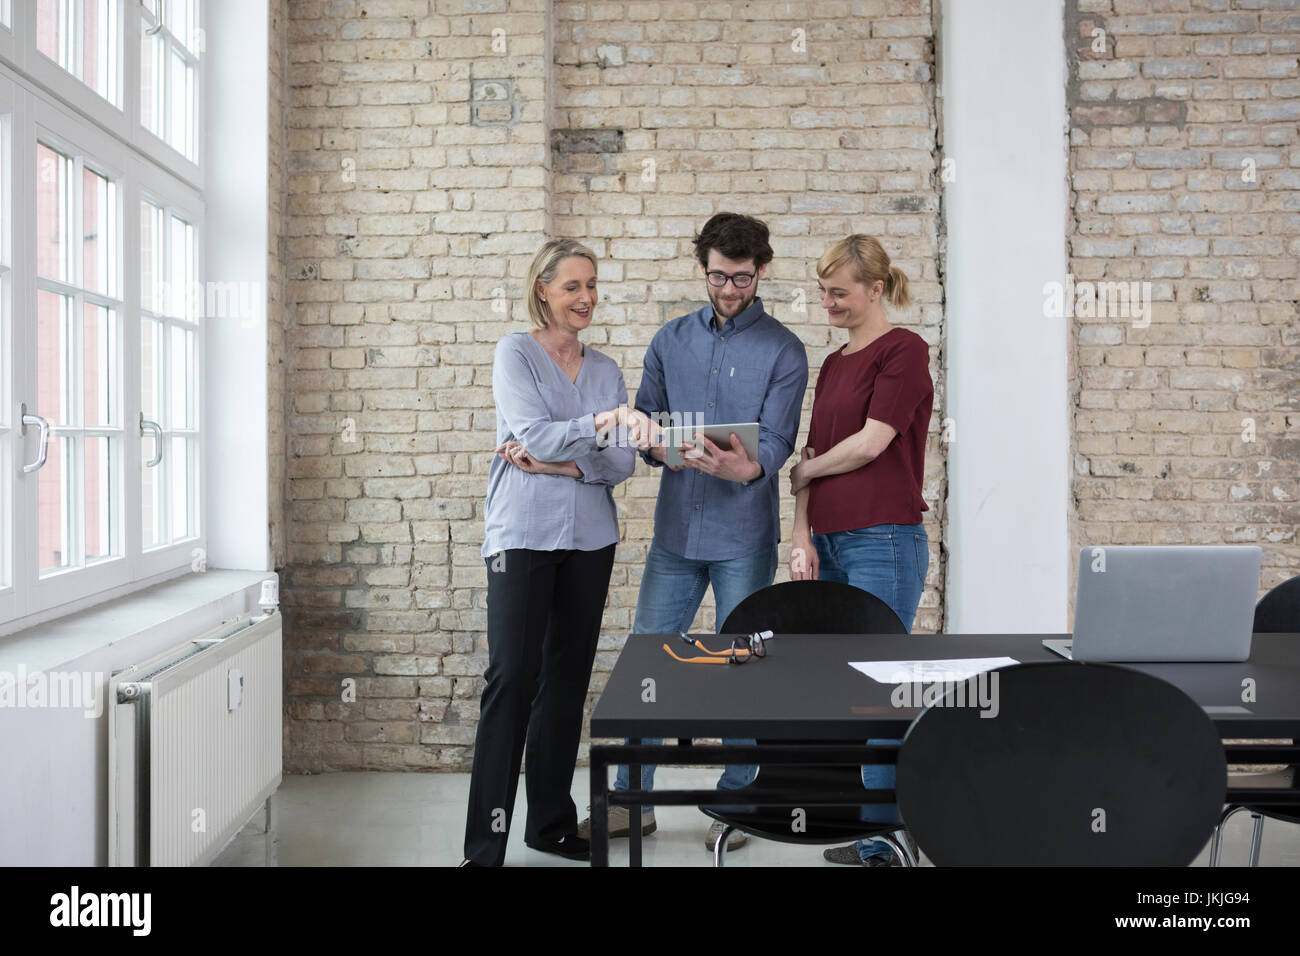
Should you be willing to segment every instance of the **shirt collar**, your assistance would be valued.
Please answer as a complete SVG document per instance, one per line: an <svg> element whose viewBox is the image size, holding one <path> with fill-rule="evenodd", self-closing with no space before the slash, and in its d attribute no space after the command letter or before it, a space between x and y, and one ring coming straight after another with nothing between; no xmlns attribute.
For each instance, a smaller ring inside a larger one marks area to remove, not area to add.
<svg viewBox="0 0 1300 956"><path fill-rule="evenodd" d="M766 313L761 297L756 296L753 302L738 315L724 323L723 330L729 325L733 326L734 332L742 331L751 325ZM713 307L711 303L701 309L701 316L707 329L716 333L717 329Z"/></svg>

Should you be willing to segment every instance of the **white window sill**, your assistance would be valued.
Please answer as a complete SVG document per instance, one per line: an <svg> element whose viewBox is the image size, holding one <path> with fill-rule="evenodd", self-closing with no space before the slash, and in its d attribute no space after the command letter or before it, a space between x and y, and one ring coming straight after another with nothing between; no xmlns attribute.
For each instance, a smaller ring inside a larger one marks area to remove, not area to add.
<svg viewBox="0 0 1300 956"><path fill-rule="evenodd" d="M14 674L21 664L28 674L63 667L129 638L154 636L178 643L256 609L262 581L276 578L275 572L211 569L198 573L190 573L64 616L0 637L0 672Z"/></svg>

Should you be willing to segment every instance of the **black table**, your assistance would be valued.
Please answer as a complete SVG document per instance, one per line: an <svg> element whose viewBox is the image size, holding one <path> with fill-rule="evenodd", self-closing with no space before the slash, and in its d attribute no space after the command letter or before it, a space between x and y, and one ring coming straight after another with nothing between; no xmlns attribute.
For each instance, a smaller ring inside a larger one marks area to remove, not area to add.
<svg viewBox="0 0 1300 956"><path fill-rule="evenodd" d="M852 661L1009 657L1019 662L1046 661L1075 666L1042 646L1043 639L1068 639L1071 635L916 635L779 635L767 644L768 657L741 665L714 666L676 662L662 649L665 642L685 657L678 635L630 635L591 717L591 737L628 738L629 743L591 747L591 859L594 866L608 866L608 809L611 803L630 808L630 865L641 865L640 806L646 802L663 805L743 804L734 791L699 790L611 791L606 768L628 763L631 781L639 788L641 765L893 763L898 747L866 747L868 738L901 739L922 708L893 706L894 685L880 684L847 665ZM1256 634L1249 661L1238 663L1159 663L1119 664L1159 677L1180 688L1205 709L1224 738L1300 738L1300 634ZM1288 763L1300 757L1297 746L1226 746L1229 763ZM1300 802L1300 791L1232 789L1231 801L1263 805ZM727 737L799 742L789 745L694 747L694 739ZM860 790L852 803L895 803L893 790ZM676 738L680 746L639 744L646 738ZM722 648L726 642L713 635L699 635L708 648ZM814 806L832 803L807 794L789 794ZM1242 700L1248 686L1253 688L1253 700ZM825 745L807 746L809 740L826 741Z"/></svg>

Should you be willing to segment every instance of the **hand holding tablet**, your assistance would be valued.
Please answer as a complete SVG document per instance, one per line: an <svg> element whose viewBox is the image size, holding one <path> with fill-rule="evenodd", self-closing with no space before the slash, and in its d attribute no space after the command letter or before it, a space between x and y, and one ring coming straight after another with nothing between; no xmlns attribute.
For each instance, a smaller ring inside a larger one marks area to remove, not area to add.
<svg viewBox="0 0 1300 956"><path fill-rule="evenodd" d="M695 426L671 426L663 430L663 438L665 445L665 464L675 468L690 464L679 452L682 445L689 446L686 459L700 458L707 450L696 440L697 433L702 434L717 447L723 450L731 450L731 434L736 435L750 461L758 459L759 423L752 422Z"/></svg>

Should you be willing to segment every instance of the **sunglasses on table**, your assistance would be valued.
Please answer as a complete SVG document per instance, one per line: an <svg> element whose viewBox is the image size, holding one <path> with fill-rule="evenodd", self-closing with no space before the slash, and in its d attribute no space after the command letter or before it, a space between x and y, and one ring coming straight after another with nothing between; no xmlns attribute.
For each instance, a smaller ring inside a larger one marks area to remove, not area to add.
<svg viewBox="0 0 1300 956"><path fill-rule="evenodd" d="M754 658L762 658L766 656L766 641L772 637L772 631L764 631L751 634L738 636L733 639L730 647L724 650L713 650L706 647L702 642L686 633L679 634L679 640L709 656L682 657L675 653L668 643L664 643L663 647L671 657L679 661L689 663L724 664L743 664Z"/></svg>

